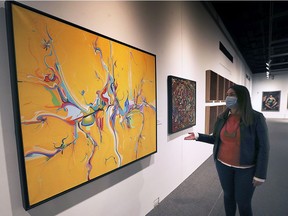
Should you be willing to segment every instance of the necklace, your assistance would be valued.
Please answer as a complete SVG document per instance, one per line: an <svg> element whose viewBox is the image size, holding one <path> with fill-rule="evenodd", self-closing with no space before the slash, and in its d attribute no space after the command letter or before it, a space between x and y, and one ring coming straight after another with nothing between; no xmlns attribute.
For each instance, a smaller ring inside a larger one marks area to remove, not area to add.
<svg viewBox="0 0 288 216"><path fill-rule="evenodd" d="M224 132L224 136L231 138L235 138L237 134L237 131L238 127L236 130L231 133L229 133L225 128Z"/></svg>
<svg viewBox="0 0 288 216"><path fill-rule="evenodd" d="M231 138L235 138L237 134L238 129L240 124L238 122L236 123L237 125L236 129L232 130L232 132L228 132L227 128L228 120L225 125L224 132L224 136Z"/></svg>

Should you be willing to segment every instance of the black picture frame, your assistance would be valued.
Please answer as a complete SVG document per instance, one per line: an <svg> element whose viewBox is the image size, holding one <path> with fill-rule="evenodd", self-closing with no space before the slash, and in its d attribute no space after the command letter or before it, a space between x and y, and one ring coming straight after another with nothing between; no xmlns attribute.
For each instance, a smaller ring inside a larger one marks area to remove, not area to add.
<svg viewBox="0 0 288 216"><path fill-rule="evenodd" d="M263 91L262 94L262 109L260 110L267 112L279 112L280 108L281 91Z"/></svg>
<svg viewBox="0 0 288 216"><path fill-rule="evenodd" d="M186 79L170 75L167 79L168 89L168 133L171 134L175 133L188 128L196 125L196 82L191 80Z"/></svg>

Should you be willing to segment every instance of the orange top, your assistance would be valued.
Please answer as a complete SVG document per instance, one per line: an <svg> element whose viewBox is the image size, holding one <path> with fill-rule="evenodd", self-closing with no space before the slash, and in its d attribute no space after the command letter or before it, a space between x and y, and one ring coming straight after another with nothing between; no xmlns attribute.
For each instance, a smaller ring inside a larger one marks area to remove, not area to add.
<svg viewBox="0 0 288 216"><path fill-rule="evenodd" d="M221 143L220 148L218 154L218 159L223 162L233 166L240 166L240 115L230 114L228 119L227 120L227 121L223 127L220 134Z"/></svg>

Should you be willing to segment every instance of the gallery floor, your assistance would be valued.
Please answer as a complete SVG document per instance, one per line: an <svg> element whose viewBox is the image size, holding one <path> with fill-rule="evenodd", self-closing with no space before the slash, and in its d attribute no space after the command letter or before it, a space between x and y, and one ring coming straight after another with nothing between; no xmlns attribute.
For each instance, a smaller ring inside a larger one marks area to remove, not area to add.
<svg viewBox="0 0 288 216"><path fill-rule="evenodd" d="M157 206L145 216L225 216L223 204L223 194L217 175L212 157L211 157L206 161L192 174ZM256 189L253 201L254 216L288 216L288 174L287 170L288 158L288 120L276 119L267 119L270 143L270 156L267 181L261 186Z"/></svg>

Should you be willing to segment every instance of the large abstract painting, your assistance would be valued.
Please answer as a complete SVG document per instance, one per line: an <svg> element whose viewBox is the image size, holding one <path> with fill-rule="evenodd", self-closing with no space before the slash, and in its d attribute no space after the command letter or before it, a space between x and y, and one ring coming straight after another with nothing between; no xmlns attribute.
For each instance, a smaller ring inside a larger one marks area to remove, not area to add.
<svg viewBox="0 0 288 216"><path fill-rule="evenodd" d="M168 76L168 132L171 134L183 130L196 124L196 82L189 80L173 76Z"/></svg>
<svg viewBox="0 0 288 216"><path fill-rule="evenodd" d="M263 92L262 95L262 111L279 111L280 105L280 101L281 91L271 91L267 92Z"/></svg>
<svg viewBox="0 0 288 216"><path fill-rule="evenodd" d="M15 2L6 2L9 39L10 61L17 143L23 196L24 208L29 209L68 191L156 152L157 148L156 113L156 56L152 54L107 37L26 6Z"/></svg>

